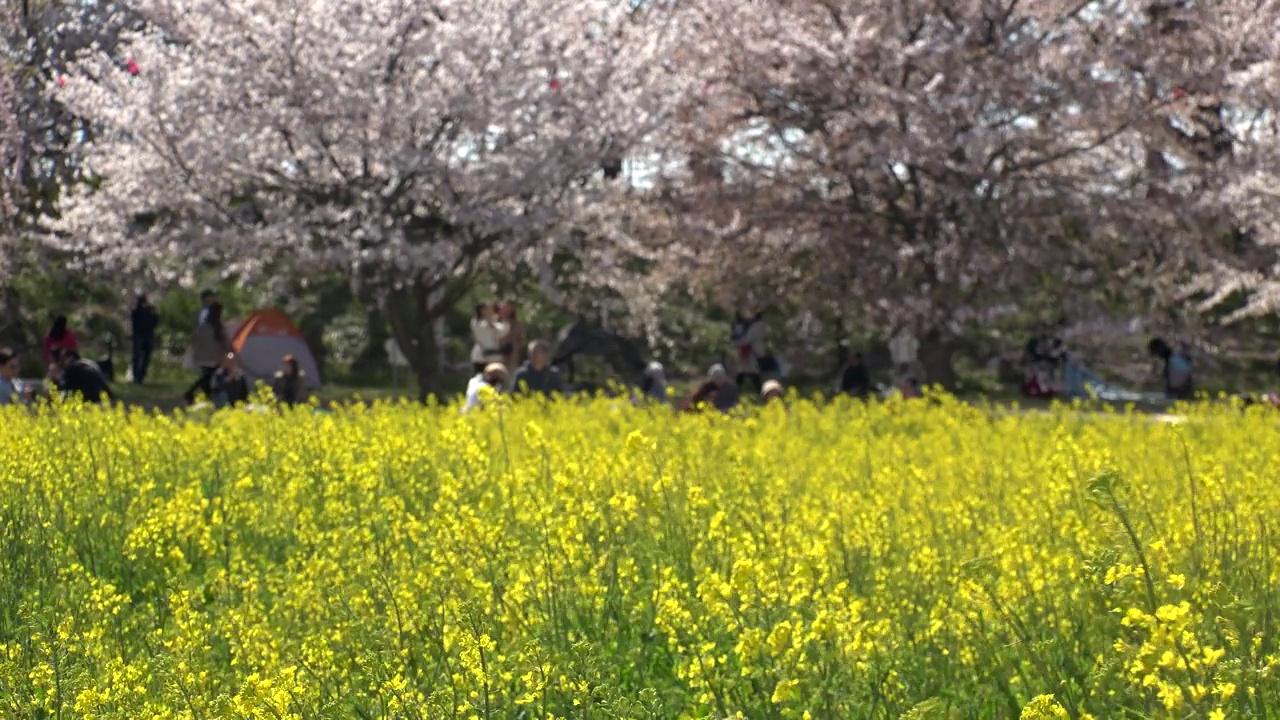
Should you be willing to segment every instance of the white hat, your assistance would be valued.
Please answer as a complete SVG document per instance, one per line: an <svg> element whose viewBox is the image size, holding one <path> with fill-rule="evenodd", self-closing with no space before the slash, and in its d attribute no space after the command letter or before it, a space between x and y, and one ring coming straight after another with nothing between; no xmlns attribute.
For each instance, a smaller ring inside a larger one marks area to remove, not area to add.
<svg viewBox="0 0 1280 720"><path fill-rule="evenodd" d="M660 362L654 361L649 363L644 373L648 376L655 376L664 374L664 367Z"/></svg>
<svg viewBox="0 0 1280 720"><path fill-rule="evenodd" d="M716 378L727 378L728 374L725 368L722 364L715 364L709 369L708 373L709 377Z"/></svg>

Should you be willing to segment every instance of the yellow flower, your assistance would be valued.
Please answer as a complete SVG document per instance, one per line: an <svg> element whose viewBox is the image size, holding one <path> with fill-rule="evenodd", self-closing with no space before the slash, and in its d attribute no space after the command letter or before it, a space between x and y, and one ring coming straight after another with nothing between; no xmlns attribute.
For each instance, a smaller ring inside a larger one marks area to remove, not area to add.
<svg viewBox="0 0 1280 720"><path fill-rule="evenodd" d="M1051 720L1070 717L1067 711L1059 704L1055 702L1054 695L1046 694L1035 697L1023 708L1020 716L1020 720Z"/></svg>
<svg viewBox="0 0 1280 720"><path fill-rule="evenodd" d="M1238 695L1252 697L1280 668L1255 623L1269 600L1257 591L1256 572L1280 581L1280 568L1230 563L1198 575L1163 574L1204 560L1186 509L1185 463L1184 441L1200 486L1233 501L1197 505L1198 520L1226 546L1264 547L1280 496L1263 471L1280 450L1273 417L1209 406L1192 410L1180 434L1138 415L1089 413L1084 406L1018 414L973 407L941 396L936 403L797 403L762 420L679 413L609 401L496 402L502 411L467 414L408 403L287 412L152 416L82 408L2 409L6 442L0 443L0 526L3 566L22 581L0 586L0 684L9 716L130 718L383 716L565 717L604 707L652 717L862 717L901 707L904 718L983 717L992 696L1039 693L1045 679L1091 668L1099 680L1077 699L1098 717L1200 713L1223 719ZM1070 703L1039 694L1018 711L1023 718L1064 718ZM868 693L840 691L851 677L872 684ZM1043 631L1068 640L1048 649Z"/></svg>

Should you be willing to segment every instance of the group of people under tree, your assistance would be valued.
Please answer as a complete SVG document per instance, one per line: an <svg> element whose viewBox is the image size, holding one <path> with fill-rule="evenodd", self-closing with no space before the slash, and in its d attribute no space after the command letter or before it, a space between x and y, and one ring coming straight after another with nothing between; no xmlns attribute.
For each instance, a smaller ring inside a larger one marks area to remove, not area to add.
<svg viewBox="0 0 1280 720"><path fill-rule="evenodd" d="M69 396L77 396L87 403L96 404L116 399L104 373L98 364L81 357L77 349L62 347L53 347L48 350L48 380L57 391ZM21 355L9 348L0 348L0 406L31 402L36 396L34 388L22 386L19 376L21 372Z"/></svg>
<svg viewBox="0 0 1280 720"><path fill-rule="evenodd" d="M201 306L189 350L191 360L198 370L198 377L183 396L188 404L194 403L201 395L211 400L216 407L241 405L250 401L251 393L245 373L232 345L224 318L224 309L215 292L207 289L201 293ZM307 398L305 376L296 357L285 354L271 384L272 394L278 402L290 406L305 402Z"/></svg>
<svg viewBox="0 0 1280 720"><path fill-rule="evenodd" d="M528 341L514 301L477 303L470 325L472 341L469 359L475 372L467 387L464 411L479 406L482 386L504 392L552 395L566 391L560 372L552 363L552 347L544 340ZM736 312L729 326L729 352L676 406L687 411L706 406L725 412L740 404L743 392L751 388L765 401L782 397L781 363L768 344L764 313L746 304ZM201 292L201 305L189 347L189 364L197 376L182 396L189 405L204 396L220 407L249 402L251 390L228 333L223 306L214 290ZM112 398L110 358L96 363L80 356L80 341L65 315L57 315L41 343L41 358L48 369L48 382L59 391L76 394L93 403ZM1068 394L1066 372L1071 363L1059 325L1040 325L1023 348L1023 393L1035 397L1054 397ZM132 335L131 381L145 383L157 345L160 313L146 295L138 295L129 315ZM920 397L925 376L918 358L921 345L908 325L892 335L888 344L893 377L892 389L907 397ZM1160 365L1166 395L1172 399L1191 399L1196 391L1190 353L1158 337L1151 340L1146 350ZM876 391L863 353L846 351L835 389L852 397L867 398ZM293 405L307 401L305 374L294 356L285 356L269 387L281 403ZM655 361L648 365L632 394L636 401L669 403L669 386L663 366ZM0 405L31 395L18 388L21 363L17 352L0 348Z"/></svg>
<svg viewBox="0 0 1280 720"><path fill-rule="evenodd" d="M1050 398L1072 393L1066 371L1074 366L1061 333L1066 321L1059 321L1056 325L1042 324L1028 340L1023 350L1022 359L1024 371L1023 394L1029 397ZM1163 382L1165 397L1174 400L1189 400L1195 397L1195 380L1190 351L1185 347L1176 347L1162 337L1154 337L1147 344L1147 352L1159 365L1159 374Z"/></svg>
<svg viewBox="0 0 1280 720"><path fill-rule="evenodd" d="M527 344L528 360L520 364L524 328L517 318L514 304L508 301L497 304L483 303L477 305L471 323L473 345L470 356L476 375L469 380L462 412L467 412L481 406L485 387L497 393L553 395L565 391L559 369L551 364L551 347L545 340L535 340ZM730 334L735 376L722 364L713 365L706 378L676 406L686 412L709 406L726 413L740 403L742 387L752 382L764 401L780 400L784 392L779 380L767 377L780 372L780 363L767 347L764 314L752 308L743 308L732 320ZM633 402L664 404L670 402L664 365L655 361L648 364L632 395Z"/></svg>
<svg viewBox="0 0 1280 720"><path fill-rule="evenodd" d="M213 291L207 290L200 295L202 301L188 355L199 374L183 396L189 405L203 395L219 407L247 403L251 397L251 389L241 364L233 348L225 325L223 307ZM91 405L118 398L109 386L115 375L108 358L96 363L80 356L80 342L66 315L57 315L41 343L41 359L47 369L46 378L52 389L65 395L75 395ZM159 312L146 295L139 295L130 312L133 351L130 369L133 383L140 384L145 381L154 355L160 319ZM21 379L22 359L19 353L9 348L0 348L0 406L35 400L35 386L23 387ZM296 357L286 354L269 387L276 400L290 406L306 402L307 397L305 375Z"/></svg>
<svg viewBox="0 0 1280 720"><path fill-rule="evenodd" d="M477 304L469 326L473 341L470 359L476 374L483 373L486 367L493 363L502 363L510 374L520 365L526 342L524 327L517 315L515 304L508 300L495 303L484 302Z"/></svg>

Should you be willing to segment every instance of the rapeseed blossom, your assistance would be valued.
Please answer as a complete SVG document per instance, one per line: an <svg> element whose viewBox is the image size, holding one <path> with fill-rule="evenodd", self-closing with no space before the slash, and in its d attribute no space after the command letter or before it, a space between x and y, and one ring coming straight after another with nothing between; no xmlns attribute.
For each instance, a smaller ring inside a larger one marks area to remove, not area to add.
<svg viewBox="0 0 1280 720"><path fill-rule="evenodd" d="M1175 429L1131 414L1090 414L1068 407L1037 415L1002 414L952 402L818 405L794 399L784 413L768 407L756 418L681 415L608 402L494 402L471 414L385 403L318 414L313 409L168 417L92 409L4 410L0 454L0 717L167 718L942 718L1260 717L1280 710L1274 591L1280 576L1275 530L1280 488L1273 482L1280 427L1264 413L1206 408Z"/></svg>

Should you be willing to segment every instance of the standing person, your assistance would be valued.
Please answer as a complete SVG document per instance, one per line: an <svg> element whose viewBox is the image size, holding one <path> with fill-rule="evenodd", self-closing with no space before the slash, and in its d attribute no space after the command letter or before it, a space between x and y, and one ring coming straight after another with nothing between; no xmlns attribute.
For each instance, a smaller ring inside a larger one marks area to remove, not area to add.
<svg viewBox="0 0 1280 720"><path fill-rule="evenodd" d="M923 379L918 359L920 344L910 326L903 326L889 342L889 350L895 372L894 386L899 388L919 386Z"/></svg>
<svg viewBox="0 0 1280 720"><path fill-rule="evenodd" d="M471 358L476 374L483 374L487 365L495 362L503 363L507 360L500 348L507 330L506 325L497 318L492 305L488 303L478 303L470 325L473 341Z"/></svg>
<svg viewBox="0 0 1280 720"><path fill-rule="evenodd" d="M858 352L851 352L841 376L840 387L841 392L855 398L864 399L869 396L871 388L870 378L862 354Z"/></svg>
<svg viewBox="0 0 1280 720"><path fill-rule="evenodd" d="M54 351L59 350L79 350L77 336L68 328L68 318L64 315L57 315L54 320L50 330L44 337L42 345L42 358L46 366L52 364L54 360Z"/></svg>
<svg viewBox="0 0 1280 720"><path fill-rule="evenodd" d="M744 307L738 313L731 326L731 342L733 343L736 360L736 384L740 387L745 387L746 380L752 380L757 390L762 388L763 374L773 368L763 367L769 363L765 341L765 324L761 313L750 307Z"/></svg>
<svg viewBox="0 0 1280 720"><path fill-rule="evenodd" d="M529 344L528 350L529 360L521 366L514 376L511 388L513 393L518 394L539 393L548 397L563 391L563 385L559 370L550 364L550 347L544 340L535 340Z"/></svg>
<svg viewBox="0 0 1280 720"><path fill-rule="evenodd" d="M59 349L54 352L53 361L50 366L50 378L58 389L67 395L78 394L86 403L100 404L104 398L114 401L115 397L101 371L93 364L81 358L77 350L67 349Z"/></svg>
<svg viewBox="0 0 1280 720"><path fill-rule="evenodd" d="M281 369L275 374L272 386L273 393L279 403L292 407L306 401L305 373L301 369L297 358L292 354L284 356L282 360Z"/></svg>
<svg viewBox="0 0 1280 720"><path fill-rule="evenodd" d="M1166 394L1169 398L1177 400L1191 400L1194 396L1194 380L1191 360L1185 351L1178 351L1162 338L1158 337L1152 339L1148 345L1148 349L1153 358L1163 362L1163 373Z"/></svg>
<svg viewBox="0 0 1280 720"><path fill-rule="evenodd" d="M18 379L21 368L21 362L17 353L9 348L0 348L0 407L21 402L24 396L23 389Z"/></svg>
<svg viewBox="0 0 1280 720"><path fill-rule="evenodd" d="M131 314L132 350L131 362L133 383L141 385L144 381L153 355L157 330L160 320L158 311L149 301L148 296L139 294Z"/></svg>
<svg viewBox="0 0 1280 720"><path fill-rule="evenodd" d="M201 308L197 316L197 328L206 322L211 306L218 303L218 297L215 291L211 289L205 289L200 293Z"/></svg>
<svg viewBox="0 0 1280 720"><path fill-rule="evenodd" d="M201 392L207 397L213 397L213 380L225 357L233 351L223 322L223 306L219 303L215 302L210 305L202 323L197 327L192 339L191 348L191 358L199 372L198 378L186 392L184 396L188 405L194 402L197 392Z"/></svg>
<svg viewBox="0 0 1280 720"><path fill-rule="evenodd" d="M505 357L505 362L509 370L514 373L521 363L526 344L526 336L523 324L518 317L516 308L512 300L505 300L498 307L498 320L506 325L506 332L500 343L500 349Z"/></svg>

